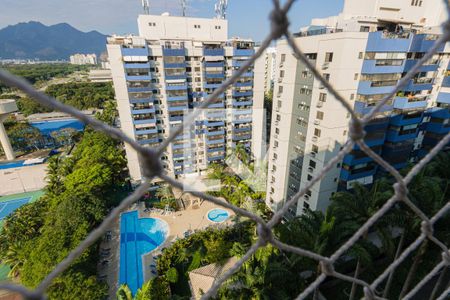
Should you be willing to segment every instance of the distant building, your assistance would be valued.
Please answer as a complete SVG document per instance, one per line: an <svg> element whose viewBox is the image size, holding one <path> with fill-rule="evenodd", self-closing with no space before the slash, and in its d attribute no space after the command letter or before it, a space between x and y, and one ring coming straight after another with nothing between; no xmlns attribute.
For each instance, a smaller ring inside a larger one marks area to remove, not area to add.
<svg viewBox="0 0 450 300"><path fill-rule="evenodd" d="M267 49L266 50L264 54L264 60L262 60L262 63L264 63L264 91L266 94L273 89L274 83L276 64L276 48L272 47Z"/></svg>
<svg viewBox="0 0 450 300"><path fill-rule="evenodd" d="M107 69L100 69L98 70L90 70L89 75L89 80L93 82L112 82L112 77L111 70Z"/></svg>
<svg viewBox="0 0 450 300"><path fill-rule="evenodd" d="M95 54L75 54L70 56L70 63L74 65L96 65L97 63L97 55Z"/></svg>
<svg viewBox="0 0 450 300"><path fill-rule="evenodd" d="M182 123L189 109L195 109L229 78L255 53L254 41L236 38L228 40L228 21L221 19L211 19L171 16L167 14L160 15L141 15L138 19L140 36L115 36L108 38L108 51L116 94L121 125L121 129L142 145L155 148L171 133L174 127ZM162 157L165 169L178 178L200 175L211 163L224 161L227 154L240 143L251 153L253 121L254 71L250 68L209 106L210 110L204 112L187 131L177 137ZM136 181L141 181L142 175L138 153L126 144L125 146L131 177Z"/></svg>
<svg viewBox="0 0 450 300"><path fill-rule="evenodd" d="M309 60L349 103L359 117L364 117L382 99L388 95L405 75L432 46L442 33L440 24L447 17L443 1L399 0L394 1L372 0L346 0L343 12L337 16L321 19L313 19L312 24L296 34L295 42L303 51ZM350 135L350 114L314 76L307 65L296 58L286 40L280 40L277 44L277 56L268 165L267 205L275 211L302 189L338 154ZM449 132L450 83L449 44L440 47L435 55L421 67L419 72L387 102L364 129L366 133L364 140L368 146L396 169L401 169L421 158ZM323 178L311 187L285 217L289 218L301 214L306 209L326 211L331 196L337 191L352 189L354 182L369 186L386 171L356 146L326 173Z"/></svg>

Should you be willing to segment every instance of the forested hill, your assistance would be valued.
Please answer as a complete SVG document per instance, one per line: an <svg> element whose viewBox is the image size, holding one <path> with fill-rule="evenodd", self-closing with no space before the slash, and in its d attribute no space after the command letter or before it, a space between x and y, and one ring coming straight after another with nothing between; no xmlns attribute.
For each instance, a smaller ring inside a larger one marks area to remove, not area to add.
<svg viewBox="0 0 450 300"><path fill-rule="evenodd" d="M31 21L26 23L20 23L0 29L0 59L29 59L52 60L58 60L63 59L68 60L70 55L77 53L96 53L98 56L106 50L106 36L96 31L84 32L80 31L68 24L64 23L48 26L38 22Z"/></svg>

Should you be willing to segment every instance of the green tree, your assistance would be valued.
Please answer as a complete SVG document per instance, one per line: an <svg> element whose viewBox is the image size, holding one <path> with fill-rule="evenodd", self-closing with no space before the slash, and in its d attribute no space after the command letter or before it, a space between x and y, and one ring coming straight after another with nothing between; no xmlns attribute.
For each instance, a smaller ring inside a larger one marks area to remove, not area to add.
<svg viewBox="0 0 450 300"><path fill-rule="evenodd" d="M133 298L132 293L130 289L126 284L121 284L123 285L120 285L116 293L116 296L117 300L133 300Z"/></svg>
<svg viewBox="0 0 450 300"><path fill-rule="evenodd" d="M176 268L172 267L166 272L166 276L167 280L171 283L177 283L178 281L178 272Z"/></svg>

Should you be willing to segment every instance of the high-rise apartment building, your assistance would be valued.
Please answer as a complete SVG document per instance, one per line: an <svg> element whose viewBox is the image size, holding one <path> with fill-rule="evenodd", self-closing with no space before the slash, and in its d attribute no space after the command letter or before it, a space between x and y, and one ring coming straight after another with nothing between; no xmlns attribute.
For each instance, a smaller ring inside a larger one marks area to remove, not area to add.
<svg viewBox="0 0 450 300"><path fill-rule="evenodd" d="M359 116L367 114L375 104L391 91L397 83L431 47L441 32L440 24L446 17L443 1L399 0L370 0L366 1L346 0L343 11L339 16L313 20L312 25L302 29L296 36L295 42L324 76L349 102ZM310 181L330 160L334 158L348 139L350 115L345 109L312 74L305 64L296 59L286 41L282 40L277 45L277 52L271 136L268 161L267 205L275 211ZM365 128L366 134L365 141L374 151L399 170L420 158L448 132L450 94L449 57L450 50L448 46L439 48L439 53L427 62L407 85L391 99ZM287 218L302 213L303 209L325 210L333 193L339 190L351 189L353 183L370 184L386 171L356 147L338 163L298 201L297 206L290 209Z"/></svg>
<svg viewBox="0 0 450 300"><path fill-rule="evenodd" d="M223 19L209 19L171 16L167 14L160 15L142 15L138 17L139 36L109 37L107 46L120 117L121 129L141 144L150 147L156 147L168 137L174 127L182 123L189 110L195 109L255 53L253 41L243 39L228 39L228 22ZM170 145L162 158L168 173L178 177L200 174L210 163L223 161L229 151L241 143L251 152L254 79L253 67L240 77L238 81L217 98L209 108ZM142 174L137 153L130 147L126 146L127 159L131 177L136 181L142 180Z"/></svg>
<svg viewBox="0 0 450 300"><path fill-rule="evenodd" d="M264 64L264 92L266 93L270 92L273 88L274 84L275 73L276 67L276 48L272 47L268 48L267 48L263 55L263 59L260 62Z"/></svg>
<svg viewBox="0 0 450 300"><path fill-rule="evenodd" d="M75 54L70 56L70 63L76 65L96 65L97 63L97 55L95 54Z"/></svg>

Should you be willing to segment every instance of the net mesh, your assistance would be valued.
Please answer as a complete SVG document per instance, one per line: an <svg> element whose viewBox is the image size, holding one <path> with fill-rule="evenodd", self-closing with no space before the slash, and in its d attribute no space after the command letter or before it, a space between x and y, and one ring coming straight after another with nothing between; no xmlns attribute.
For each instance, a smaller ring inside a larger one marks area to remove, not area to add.
<svg viewBox="0 0 450 300"><path fill-rule="evenodd" d="M363 139L365 135L364 127L397 92L407 85L423 64L435 55L439 48L450 40L450 18L442 24L443 34L437 39L432 47L398 83L393 90L374 106L370 112L360 119L350 104L321 74L296 44L292 33L288 31L289 24L288 13L296 0L289 0L282 4L277 0L273 0L273 9L270 15L271 31L255 54L218 88L192 113L184 118L184 122L172 131L168 138L156 149L145 148L121 131L84 114L80 111L57 100L37 90L25 80L0 69L0 81L9 86L20 90L36 101L51 108L70 114L93 128L130 145L140 156L145 179L135 191L110 212L98 228L94 230L52 270L36 289L32 290L17 284L0 284L0 289L16 292L28 299L43 299L47 289L54 279L62 273L91 245L101 238L119 215L147 192L153 179L159 178L176 188L183 189L183 184L165 173L161 163L160 158L166 148L183 130L184 126L192 124L202 108L206 108L241 76L260 57L273 41L282 38L286 39L296 58L306 64L318 81L344 106L351 116L349 138L338 154L304 187L278 210L268 222L246 210L199 191L193 191L191 186L188 193L232 210L237 214L247 217L257 223L257 240L250 248L228 271L215 281L212 287L201 298L208 299L215 296L219 288L260 248L270 243L281 250L291 252L317 261L320 265L321 273L296 299L305 299L328 277L334 277L363 287L365 299L382 299L377 291L377 287L414 251L427 239L442 250L442 259L403 299L411 299L424 285L445 268L450 266L450 252L446 245L433 234L433 225L450 210L450 201L429 219L408 197L408 184L450 141L450 132L421 160L404 176L375 152L370 149ZM297 247L283 243L273 235L273 228L282 221L283 215L317 182L352 150L356 145L395 178L394 195L354 233L352 237L328 257ZM396 204L402 202L422 220L421 233L415 241L411 244L371 283L338 272L333 268L336 261L348 250L384 215ZM448 299L450 287L448 287L437 299ZM448 15L450 12L450 3L444 0Z"/></svg>

